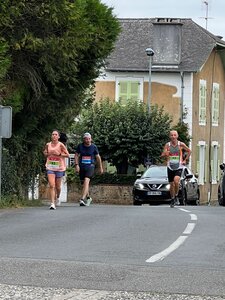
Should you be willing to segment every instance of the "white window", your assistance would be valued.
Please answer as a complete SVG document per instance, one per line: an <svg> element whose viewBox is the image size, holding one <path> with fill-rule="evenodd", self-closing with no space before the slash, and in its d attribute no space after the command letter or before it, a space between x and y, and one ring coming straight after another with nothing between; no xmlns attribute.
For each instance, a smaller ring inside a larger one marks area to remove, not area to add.
<svg viewBox="0 0 225 300"><path fill-rule="evenodd" d="M218 126L219 118L219 93L220 95L219 90L219 84L217 83L213 83L213 87L212 100L212 125L214 126Z"/></svg>
<svg viewBox="0 0 225 300"><path fill-rule="evenodd" d="M206 158L206 145L205 141L199 141L197 147L197 166L198 180L200 185L204 185L204 184L206 180L207 165Z"/></svg>
<svg viewBox="0 0 225 300"><path fill-rule="evenodd" d="M143 101L143 78L123 77L119 77L121 78L116 78L116 101L118 101L125 105L129 100Z"/></svg>
<svg viewBox="0 0 225 300"><path fill-rule="evenodd" d="M206 81L204 80L200 80L199 87L199 125L206 125Z"/></svg>
<svg viewBox="0 0 225 300"><path fill-rule="evenodd" d="M219 157L219 145L217 141L213 141L211 147L211 168L212 172L211 176L212 180L212 184L217 184L217 182L219 178L219 166L220 162Z"/></svg>

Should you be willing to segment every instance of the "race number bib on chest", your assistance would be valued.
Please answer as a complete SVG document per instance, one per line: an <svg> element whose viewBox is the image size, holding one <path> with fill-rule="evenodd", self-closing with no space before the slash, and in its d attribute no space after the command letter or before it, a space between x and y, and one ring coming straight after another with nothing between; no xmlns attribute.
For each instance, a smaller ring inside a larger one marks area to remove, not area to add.
<svg viewBox="0 0 225 300"><path fill-rule="evenodd" d="M54 157L49 157L48 160L47 167L50 169L55 170L59 170L60 168L60 158Z"/></svg>
<svg viewBox="0 0 225 300"><path fill-rule="evenodd" d="M81 163L84 164L91 164L91 156L82 156Z"/></svg>

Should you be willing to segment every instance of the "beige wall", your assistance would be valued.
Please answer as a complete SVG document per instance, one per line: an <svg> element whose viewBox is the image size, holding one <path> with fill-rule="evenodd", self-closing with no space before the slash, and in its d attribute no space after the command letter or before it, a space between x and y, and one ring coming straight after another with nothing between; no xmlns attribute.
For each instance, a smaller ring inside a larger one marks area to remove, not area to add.
<svg viewBox="0 0 225 300"><path fill-rule="evenodd" d="M115 100L115 82L111 81L96 81L95 86L95 94L96 92L95 99L97 101L99 101L105 98L109 98L113 100Z"/></svg>
<svg viewBox="0 0 225 300"><path fill-rule="evenodd" d="M173 124L175 124L179 121L180 115L180 99L181 98L173 96L177 93L177 88L176 86L172 86L155 82L153 82L152 85L152 95L151 104L158 104L159 107L164 107L164 111L169 114L173 117ZM144 84L144 102L147 103L148 93L148 84L146 81Z"/></svg>
<svg viewBox="0 0 225 300"><path fill-rule="evenodd" d="M193 127L192 142L193 146L192 159L192 168L195 172L197 169L196 163L197 159L196 154L197 156L196 146L198 143L198 141L205 141L208 146L207 148L207 158L209 162L210 160L209 154L210 146L212 141L218 141L220 145L219 152L220 150L220 160L223 161L224 135L224 118L225 80L224 71L221 59L218 53L213 52L204 66L200 72L194 74L193 83ZM220 113L219 118L219 126L211 126L210 116L212 83L215 82L220 84L220 105L219 109ZM207 84L207 117L206 126L200 126L198 121L199 119L199 83L200 79L206 80ZM205 202L208 196L208 192L211 192L211 198L215 200L217 197L217 193L218 185L210 184L209 179L201 188L201 200ZM208 163L209 172L210 170L210 164Z"/></svg>
<svg viewBox="0 0 225 300"><path fill-rule="evenodd" d="M165 112L173 116L173 123L175 124L179 121L180 113L180 97L173 97L177 92L177 88L174 86L172 86L155 82L152 82L152 88L151 105L158 104L160 108L163 106ZM110 98L111 100L115 100L115 82L111 81L96 81L95 86L95 94L96 92L95 100L100 101L105 98ZM148 93L148 82L144 82L144 102L147 103Z"/></svg>

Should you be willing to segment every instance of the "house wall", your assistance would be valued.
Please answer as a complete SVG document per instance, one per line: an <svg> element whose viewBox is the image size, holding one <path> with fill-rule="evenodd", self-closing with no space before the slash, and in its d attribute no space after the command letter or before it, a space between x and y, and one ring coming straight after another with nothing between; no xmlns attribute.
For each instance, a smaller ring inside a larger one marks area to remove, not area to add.
<svg viewBox="0 0 225 300"><path fill-rule="evenodd" d="M173 73L169 75L165 73L156 74L152 73L151 83L152 81L151 102L152 105L157 104L161 107L163 106L165 111L170 114L173 118L173 123L176 124L180 118L180 114L181 108L180 109L181 91L181 80L180 73ZM143 82L143 99L140 99L146 103L147 103L148 95L149 77L149 73L136 72L132 72L132 74L129 72L106 72L104 77L98 78L95 83L95 91L96 95L95 100L97 101L101 101L101 99L108 98L115 100L117 96L116 93L116 82L117 78L127 78L125 77L134 78L140 78Z"/></svg>
<svg viewBox="0 0 225 300"><path fill-rule="evenodd" d="M201 197L201 202L207 202L208 200L212 202L217 200L217 194L218 184L214 183L211 183L210 175L211 173L211 159L210 146L213 141L218 141L219 145L219 158L221 163L224 159L224 118L225 80L224 71L221 59L217 52L213 52L208 59L200 71L193 76L193 110L192 108L193 120L192 144L195 145L192 153L192 168L195 173L197 170L197 145L199 141L205 141L207 146L206 149L206 156L208 160L207 171L208 175L207 181L202 185L200 189ZM219 126L211 126L211 101L212 83L215 82L220 84L219 118ZM206 106L207 110L206 119L206 126L199 125L199 82L201 79L206 80L207 86L207 102Z"/></svg>
<svg viewBox="0 0 225 300"><path fill-rule="evenodd" d="M157 73L152 70L151 78L152 86L151 104L157 104L164 107L165 111L172 115L174 124L179 120L181 113L181 104L185 110L186 108L187 114L185 121L189 126L189 132L192 138L190 146L192 153L189 164L190 169L195 173L197 172L197 158L198 154L196 148L199 141L205 141L207 145L211 145L211 141L218 141L220 146L219 151L219 155L221 162L224 160L224 120L225 80L224 71L221 59L218 53L213 52L208 59L199 72L195 73L173 73L163 72ZM113 100L117 98L116 89L116 84L117 78L126 77L142 78L143 82L143 101L147 104L148 94L149 74L140 72L106 72L104 78L98 78L96 81L96 99L98 102L102 98L108 97ZM211 88L213 81L220 84L220 104L219 126L215 126L211 127L210 121L211 101ZM203 78L207 83L207 121L206 126L199 125L199 81ZM218 185L216 183L212 184L209 179L210 171L210 162L208 165L208 181L201 185L201 203L207 203L208 199L216 202ZM210 147L207 147L207 156L210 161ZM183 94L183 103L181 103L182 99Z"/></svg>

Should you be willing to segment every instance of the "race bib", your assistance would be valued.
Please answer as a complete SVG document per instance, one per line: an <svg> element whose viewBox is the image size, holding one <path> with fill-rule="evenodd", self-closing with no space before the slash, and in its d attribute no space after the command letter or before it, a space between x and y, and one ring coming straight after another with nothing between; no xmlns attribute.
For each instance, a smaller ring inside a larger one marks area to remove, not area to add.
<svg viewBox="0 0 225 300"><path fill-rule="evenodd" d="M84 164L91 164L91 156L82 156L81 163Z"/></svg>
<svg viewBox="0 0 225 300"><path fill-rule="evenodd" d="M169 167L173 170L175 170L179 168L180 162L180 157L178 153L172 153L174 154L170 154L169 159Z"/></svg>
<svg viewBox="0 0 225 300"><path fill-rule="evenodd" d="M175 155L177 154L173 155L170 155L170 159L169 157L170 162L174 163L178 163L180 158L179 155Z"/></svg>
<svg viewBox="0 0 225 300"><path fill-rule="evenodd" d="M60 169L60 158L56 157L49 157L48 160L47 164L47 168L54 170L56 170L56 171Z"/></svg>

